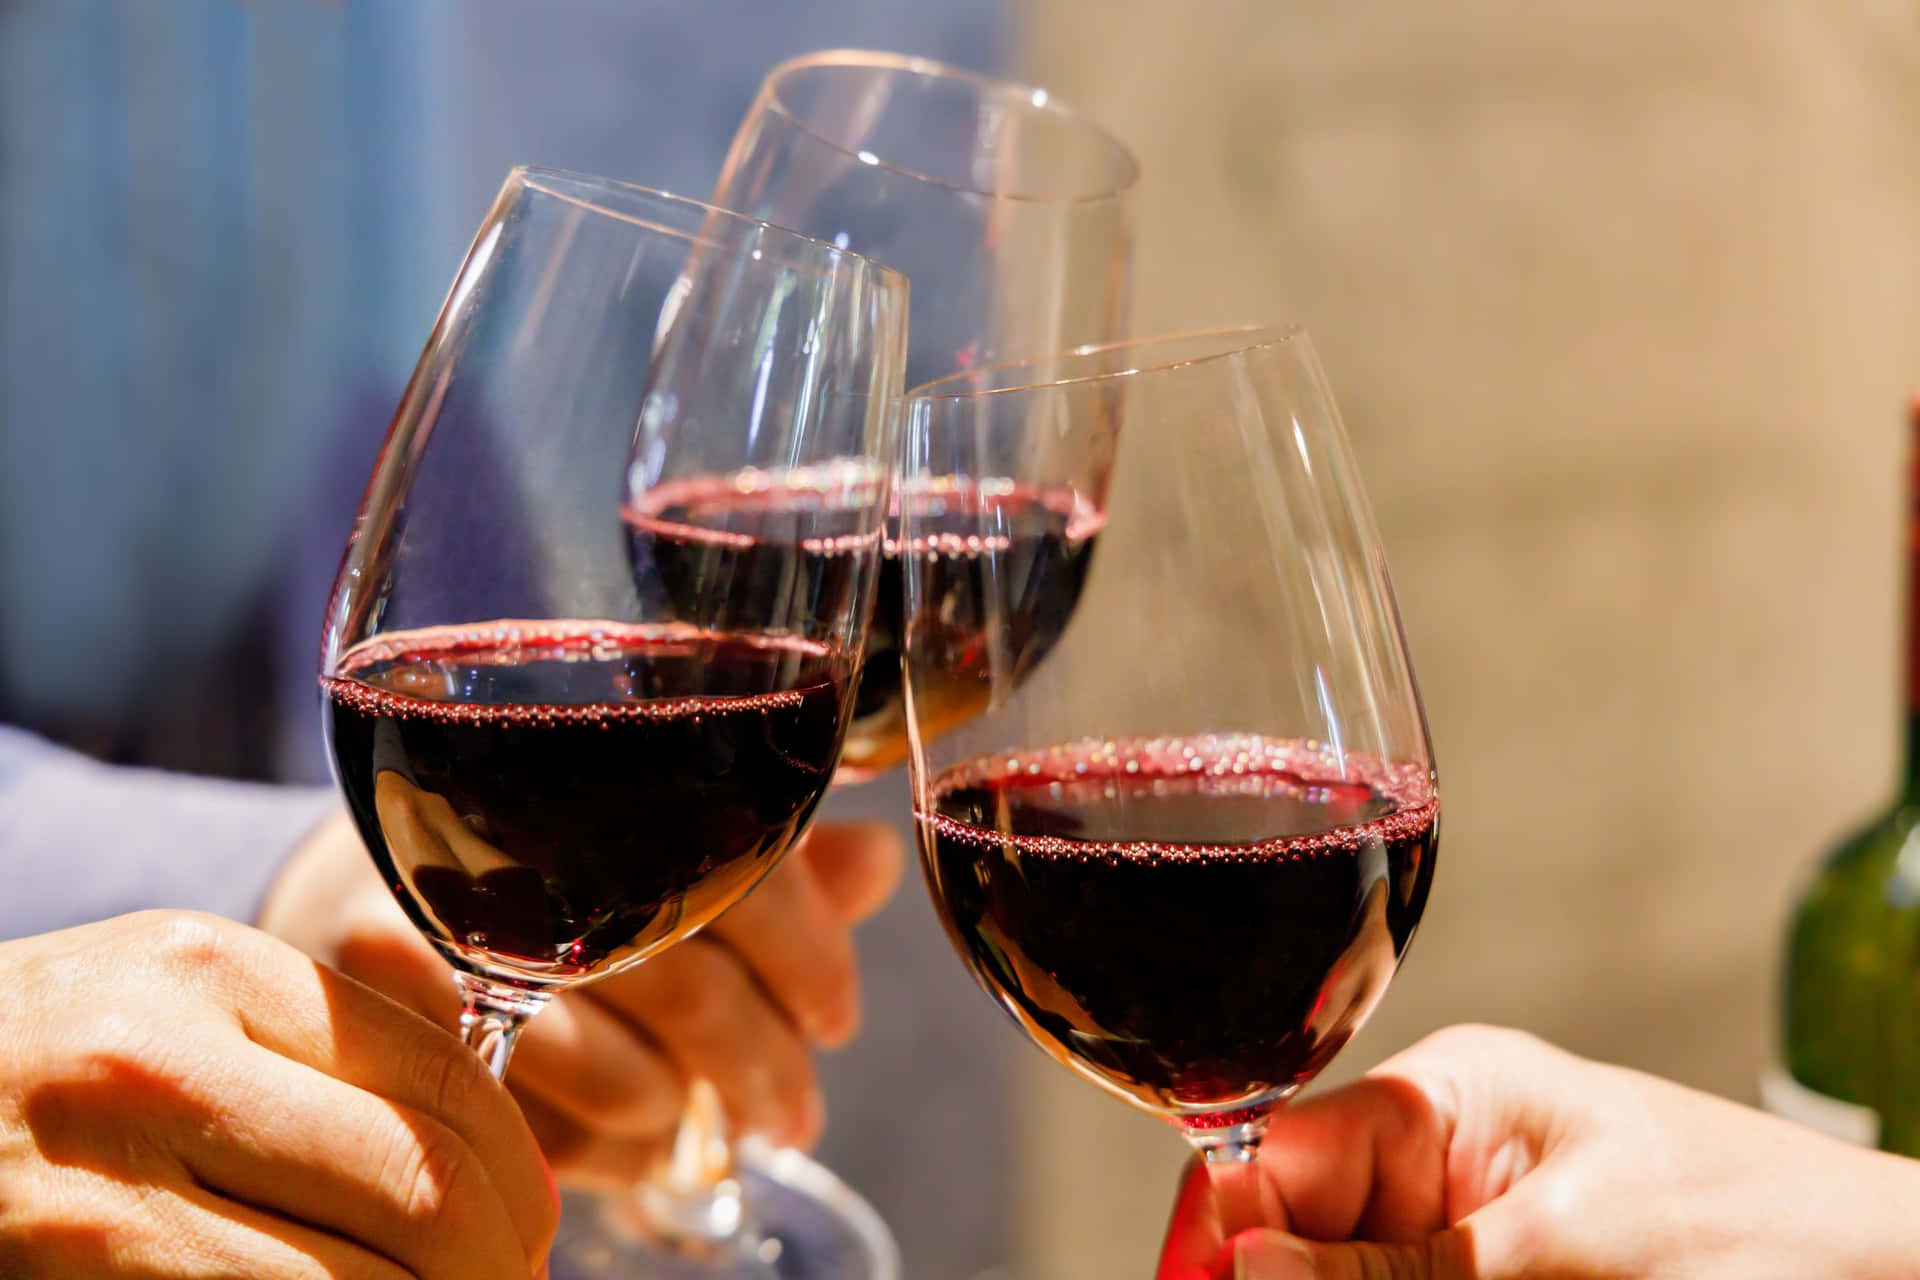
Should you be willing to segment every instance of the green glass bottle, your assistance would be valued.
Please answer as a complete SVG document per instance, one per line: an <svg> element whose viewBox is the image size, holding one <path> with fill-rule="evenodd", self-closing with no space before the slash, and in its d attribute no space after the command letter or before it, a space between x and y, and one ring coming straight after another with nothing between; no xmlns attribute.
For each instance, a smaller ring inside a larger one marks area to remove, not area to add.
<svg viewBox="0 0 1920 1280"><path fill-rule="evenodd" d="M1920 399L1918 395L1911 407L1915 440L1910 470L1906 756L1902 785L1892 804L1832 850L1796 904L1788 935L1783 981L1783 1061L1763 1079L1763 1101L1770 1109L1846 1140L1920 1157Z"/></svg>

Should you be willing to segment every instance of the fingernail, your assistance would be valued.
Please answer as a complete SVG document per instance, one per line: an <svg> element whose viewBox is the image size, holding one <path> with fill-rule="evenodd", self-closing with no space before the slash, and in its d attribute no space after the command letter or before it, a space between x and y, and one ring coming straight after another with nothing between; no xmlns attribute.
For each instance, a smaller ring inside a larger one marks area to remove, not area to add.
<svg viewBox="0 0 1920 1280"><path fill-rule="evenodd" d="M1234 1250L1235 1280L1314 1280L1316 1272L1311 1248L1301 1241L1279 1232L1267 1231L1250 1231L1236 1238Z"/></svg>

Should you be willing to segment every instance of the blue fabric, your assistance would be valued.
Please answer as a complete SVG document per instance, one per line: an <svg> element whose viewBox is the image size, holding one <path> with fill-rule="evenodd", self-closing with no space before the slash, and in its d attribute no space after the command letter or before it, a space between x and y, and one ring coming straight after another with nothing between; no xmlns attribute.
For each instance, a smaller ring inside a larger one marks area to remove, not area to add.
<svg viewBox="0 0 1920 1280"><path fill-rule="evenodd" d="M17 730L0 725L0 861L9 891L0 897L0 937L15 937L69 926L149 907L195 908L242 920L253 918L283 858L339 804L330 789L290 787L189 778L147 770L106 766Z"/></svg>

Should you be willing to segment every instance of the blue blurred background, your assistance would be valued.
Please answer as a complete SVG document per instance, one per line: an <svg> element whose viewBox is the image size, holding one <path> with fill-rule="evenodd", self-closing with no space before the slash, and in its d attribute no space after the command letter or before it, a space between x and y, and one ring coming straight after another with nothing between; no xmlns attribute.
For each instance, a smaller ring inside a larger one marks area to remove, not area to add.
<svg viewBox="0 0 1920 1280"><path fill-rule="evenodd" d="M817 48L855 45L924 54L989 71L1004 61L1003 12L998 0L901 5L892 0L605 0L0 0L0 722L24 726L113 762L299 783L327 778L314 687L324 600L382 434L471 235L510 166L525 163L583 170L704 197L762 75L780 59ZM820 1155L875 1200L902 1238L915 1277L966 1279L1005 1261L1012 1246L1007 1062L1021 1050L955 964L920 892L906 891L866 932L869 1036L823 1065L833 1130ZM842 811L905 818L904 786L897 778L838 801Z"/></svg>
<svg viewBox="0 0 1920 1280"><path fill-rule="evenodd" d="M322 601L381 433L470 235L508 168L520 162L576 169L704 196L762 74L782 57L841 44L916 52L987 70L1003 61L1003 15L998 0L902 5L884 0L576 0L557 6L455 0L12 0L0 5L0 405L0 716L110 759L239 776L312 780L326 777L311 702Z"/></svg>

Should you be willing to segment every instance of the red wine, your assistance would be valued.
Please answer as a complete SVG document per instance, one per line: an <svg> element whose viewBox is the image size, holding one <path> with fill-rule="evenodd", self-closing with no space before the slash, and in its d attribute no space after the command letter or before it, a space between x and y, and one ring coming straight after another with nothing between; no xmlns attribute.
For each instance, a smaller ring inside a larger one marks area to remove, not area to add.
<svg viewBox="0 0 1920 1280"><path fill-rule="evenodd" d="M712 631L779 631L833 643L852 633L862 586L882 547L872 474L862 467L804 467L778 478L756 471L657 484L624 511L635 579L645 612Z"/></svg>
<svg viewBox="0 0 1920 1280"><path fill-rule="evenodd" d="M1346 755L1345 771L1331 752L1307 743L1242 736L1075 744L977 761L932 779L932 808L917 815L925 866L944 922L976 976L1049 1053L1121 1093L1191 1120L1271 1100L1310 1078L1354 1033L1384 990L1415 930L1427 897L1436 849L1438 807L1428 771Z"/></svg>
<svg viewBox="0 0 1920 1280"><path fill-rule="evenodd" d="M683 937L744 895L800 831L828 784L839 743L851 663L832 649L789 637L727 636L672 625L648 627L582 622L495 622L385 635L349 650L325 685L330 746L348 804L388 883L419 926L443 948L502 976L533 983L574 979Z"/></svg>
<svg viewBox="0 0 1920 1280"><path fill-rule="evenodd" d="M859 531L868 509L840 496L847 492L831 471L812 471L772 484L755 473L659 485L626 512L637 579L648 609L704 628L795 627L802 610L823 617L848 608L877 541L882 552L863 662L841 764L847 777L870 776L905 761L907 751L901 661L905 633L903 557L914 556L925 574L917 639L945 650L927 669L942 672L940 687L923 690L922 731L956 724L983 709L988 688L984 636L993 609L1018 657L1010 666L1017 681L1052 649L1077 603L1102 515L1075 492L950 479L917 487L904 501L914 502L921 519L913 546L903 546L896 533L882 542Z"/></svg>

